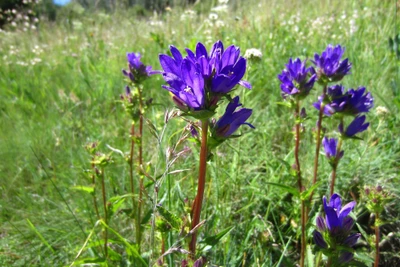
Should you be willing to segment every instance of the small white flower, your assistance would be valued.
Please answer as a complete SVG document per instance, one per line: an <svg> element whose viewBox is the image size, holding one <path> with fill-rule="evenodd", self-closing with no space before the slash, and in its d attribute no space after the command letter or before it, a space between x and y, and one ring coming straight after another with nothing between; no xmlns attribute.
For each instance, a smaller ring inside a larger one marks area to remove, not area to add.
<svg viewBox="0 0 400 267"><path fill-rule="evenodd" d="M220 28L225 26L225 23L221 20L217 20L215 24L216 26L216 27Z"/></svg>
<svg viewBox="0 0 400 267"><path fill-rule="evenodd" d="M218 18L218 14L214 13L210 13L209 15L209 19L212 20L217 20Z"/></svg>
<svg viewBox="0 0 400 267"><path fill-rule="evenodd" d="M249 59L261 59L262 57L262 52L258 49L254 48L250 48L245 51L244 58Z"/></svg>
<svg viewBox="0 0 400 267"><path fill-rule="evenodd" d="M388 115L389 113L390 115L390 112L386 107L382 106L378 106L375 111L376 115L383 117Z"/></svg>

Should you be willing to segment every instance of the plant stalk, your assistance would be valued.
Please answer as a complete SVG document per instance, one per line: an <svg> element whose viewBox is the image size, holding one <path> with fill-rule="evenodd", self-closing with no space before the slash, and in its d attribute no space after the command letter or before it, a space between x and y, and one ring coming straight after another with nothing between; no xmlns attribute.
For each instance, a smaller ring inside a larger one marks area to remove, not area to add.
<svg viewBox="0 0 400 267"><path fill-rule="evenodd" d="M344 140L340 139L337 148L336 155L334 163L332 169L331 179L330 192L331 197L334 193L335 179L336 181L337 168L340 158L340 152L343 141Z"/></svg>
<svg viewBox="0 0 400 267"><path fill-rule="evenodd" d="M92 163L92 167L93 171L92 176L92 183L94 188L93 189L93 202L97 218L98 221L100 218L100 216L97 203L96 192L96 168L94 163Z"/></svg>
<svg viewBox="0 0 400 267"><path fill-rule="evenodd" d="M379 266L380 254L380 250L379 246L380 240L379 221L379 213L375 213L376 218L375 219L375 256L374 267L378 267Z"/></svg>
<svg viewBox="0 0 400 267"><path fill-rule="evenodd" d="M105 187L105 179L104 168L102 168L101 171L102 190L103 201L104 209L104 221L106 225L108 225L107 206L106 194ZM107 244L108 236L108 231L107 227L105 227L104 232L104 242L105 258L108 258L108 248Z"/></svg>
<svg viewBox="0 0 400 267"><path fill-rule="evenodd" d="M135 208L135 201L134 178L134 160L133 162L135 143L135 126L134 122L132 122L131 129L131 141L130 156L129 160L130 176L130 182L132 197L132 215ZM136 241L138 241L138 239L140 228L140 224L138 220L135 220L136 236Z"/></svg>
<svg viewBox="0 0 400 267"><path fill-rule="evenodd" d="M319 115L317 123L316 147L315 152L314 164L313 173L313 179L312 186L317 182L318 172L319 155L321 143L321 137L322 125L324 106L325 106L324 101L322 101L319 112ZM323 100L326 96L327 89L327 85L325 85L323 89L322 99L323 97ZM311 203L313 195L312 191L309 198L309 202Z"/></svg>
<svg viewBox="0 0 400 267"><path fill-rule="evenodd" d="M295 127L295 147L294 154L295 158L296 170L298 181L299 193L303 192L303 187L302 183L301 170L299 158L300 140L300 120L299 122L300 116L300 101L298 100L296 101L295 114L295 118L296 122ZM306 214L305 201L301 199L301 238L300 267L304 267L305 260L306 242L305 234L306 218L305 219Z"/></svg>
<svg viewBox="0 0 400 267"><path fill-rule="evenodd" d="M200 220L200 216L204 194L206 173L207 161L207 139L209 122L208 119L201 122L202 126L202 134L199 169L198 186L196 198L195 198L192 210L192 220L191 229L195 228L198 224ZM196 252L196 245L197 233L194 231L191 241L189 245L190 257L194 259Z"/></svg>
<svg viewBox="0 0 400 267"><path fill-rule="evenodd" d="M140 86L137 87L138 92L139 104L139 133L138 137L139 143L139 153L138 162L140 168L143 164L143 149L142 145L143 129L143 107L142 90ZM144 178L143 175L140 175L139 188L138 212L137 217L137 237L138 251L140 254L141 248L141 228L140 230L141 219L143 196L143 192L144 188L143 183Z"/></svg>

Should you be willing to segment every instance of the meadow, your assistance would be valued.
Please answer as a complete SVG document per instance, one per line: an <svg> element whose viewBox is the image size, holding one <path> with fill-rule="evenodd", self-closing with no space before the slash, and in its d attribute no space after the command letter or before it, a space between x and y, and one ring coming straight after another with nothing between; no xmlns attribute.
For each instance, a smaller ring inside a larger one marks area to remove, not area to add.
<svg viewBox="0 0 400 267"><path fill-rule="evenodd" d="M329 43L346 47L344 56L352 63L351 74L341 82L347 88L366 87L374 97L374 108L366 115L370 125L367 131L360 134L361 140L344 143L345 153L338 168L335 191L347 202L354 200L358 203L353 212L357 220L353 229L362 235L356 246L354 266L373 266L373 217L366 207L365 188L380 185L390 194L392 201L387 204L381 214L381 266L400 266L400 206L397 200L400 193L400 73L399 42L393 41L399 33L399 3L395 1L369 0L359 1L303 1L251 0L247 1L229 1L226 6L215 1L200 3L184 8L172 7L162 12L141 16L136 9L117 9L113 12L85 10L76 4L63 7L54 23L41 20L36 29L1 30L0 35L0 155L0 226L0 266L64 266L84 264L83 259L103 259L91 266L139 266L129 262L124 249L127 243L133 244L135 227L133 221L122 211L129 206L129 199L116 208L109 223L110 247L116 253L106 263L101 252L102 226L98 224L91 194L85 191L91 184L91 156L84 147L91 142L98 142L99 150L111 156L112 162L104 171L108 199L129 194L129 170L126 158L130 148L130 119L126 114L120 98L127 83L120 70L127 69L126 52L142 53L142 62L156 70L162 70L157 55L169 53L169 46L194 49L197 42L202 42L209 49L217 40L240 47L242 56L247 49L255 48L262 52L261 58L248 59L245 79L253 85L251 91L238 86L235 92L253 113L248 121L256 128L240 127L241 137L229 140L219 147L207 165L205 197L201 217L205 222L198 232L198 254L206 257L208 266L295 266L299 260L300 226L300 199L292 192L297 185L292 173L294 159L293 114L278 102L283 102L278 77L290 58L312 59L315 53L321 53ZM157 266L157 259L162 253L161 243L176 250L164 258L164 266L179 266L185 254L179 253L180 248L188 248L178 229L173 229L165 235L154 230L150 223L155 204L160 204L183 223L196 193L199 148L193 139L185 136L186 122L177 117L166 120L165 114L176 109L167 90L160 88L165 82L160 75L154 75L143 81L143 98L152 100L152 105L146 110L143 137L143 169L153 178L159 180L158 203L152 203L154 184L145 176L144 183L149 195L143 198L148 221L144 224L141 256L150 266ZM300 151L304 181L307 187L311 185L315 147L313 137L318 111L311 106L320 94L319 87L315 87L303 105L307 108L308 119L304 121ZM316 217L322 210L322 197L329 195L330 166L321 148L318 185L313 194L313 204L307 224L307 266L313 266L318 253L312 237ZM338 126L327 124L333 130ZM223 107L217 110L222 116Z"/></svg>

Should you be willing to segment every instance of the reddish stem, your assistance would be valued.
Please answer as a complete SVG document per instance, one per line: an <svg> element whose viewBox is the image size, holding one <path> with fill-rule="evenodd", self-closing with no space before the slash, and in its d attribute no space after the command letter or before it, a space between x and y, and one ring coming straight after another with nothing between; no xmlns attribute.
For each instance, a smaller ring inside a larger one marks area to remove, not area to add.
<svg viewBox="0 0 400 267"><path fill-rule="evenodd" d="M380 239L379 222L379 213L376 213L375 216L376 216L375 221L375 256L374 267L378 267L379 266L380 252L379 243Z"/></svg>
<svg viewBox="0 0 400 267"><path fill-rule="evenodd" d="M198 184L197 194L193 205L192 216L193 216L192 220L191 229L195 228L198 224L200 220L200 216L203 199L205 186L207 155L207 140L209 120L202 120L202 137L200 155L199 171ZM189 250L191 254L190 257L194 259L196 252L196 246L197 232L193 232L191 241L189 245Z"/></svg>
<svg viewBox="0 0 400 267"><path fill-rule="evenodd" d="M321 137L322 125L324 106L325 106L323 101L326 96L327 86L324 86L323 90L321 106L320 105L319 115L317 123L317 127L316 144L313 174L313 180L312 185L314 185L317 181L318 173L318 169L319 155L321 143ZM312 201L313 193L312 191L310 195L309 202L311 202Z"/></svg>
<svg viewBox="0 0 400 267"><path fill-rule="evenodd" d="M142 146L143 128L143 105L142 92L140 87L138 85L137 90L138 88L139 108L139 137L138 135L139 143L139 156L138 161L140 169L143 163L143 150ZM142 201L144 188L143 181L143 175L140 175L139 193L138 208L137 220L138 222L137 224L139 228L137 232L138 251L140 254L141 246L141 236L140 225L141 219Z"/></svg>
<svg viewBox="0 0 400 267"><path fill-rule="evenodd" d="M296 170L298 181L299 192L301 193L303 190L301 172L299 157L300 141L300 120L299 122L300 116L300 105L299 101L296 102L295 113L295 117L296 121L295 128L295 149L294 154L295 158ZM304 200L301 200L301 244L300 267L304 267L305 257L306 244L305 231L306 213L305 204Z"/></svg>

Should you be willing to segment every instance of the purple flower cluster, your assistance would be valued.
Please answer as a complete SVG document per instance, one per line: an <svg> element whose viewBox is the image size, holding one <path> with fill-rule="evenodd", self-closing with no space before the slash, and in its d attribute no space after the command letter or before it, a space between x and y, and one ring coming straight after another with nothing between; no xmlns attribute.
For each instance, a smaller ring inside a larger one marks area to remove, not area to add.
<svg viewBox="0 0 400 267"><path fill-rule="evenodd" d="M127 58L129 71L123 70L122 71L122 72L125 76L129 78L131 82L136 83L138 83L143 79L151 75L152 73L152 68L153 67L144 65L141 61L141 54L139 53L127 53Z"/></svg>
<svg viewBox="0 0 400 267"><path fill-rule="evenodd" d="M184 111L193 111L215 109L219 100L222 96L227 94L238 84L250 89L251 85L247 82L242 80L246 70L246 59L240 56L240 49L232 45L225 50L222 41L217 41L212 48L209 55L203 43L198 43L194 52L186 48L187 56L184 58L179 50L173 46L170 47L172 57L164 54L159 56L160 63L163 69L161 73L169 86L163 86L163 88L168 90L174 95L173 99L177 106Z"/></svg>
<svg viewBox="0 0 400 267"><path fill-rule="evenodd" d="M313 105L316 109L320 109L323 102L324 102L324 115L330 116L334 114L351 115L357 115L361 113L365 113L369 111L373 106L374 100L370 92L365 93L367 88L363 87L359 87L358 89L350 89L345 93L345 88L341 85L335 85L327 88L327 93L325 99L319 96L318 102L314 103Z"/></svg>
<svg viewBox="0 0 400 267"><path fill-rule="evenodd" d="M339 81L346 75L350 73L351 63L349 63L347 58L342 61L341 60L344 53L345 49L338 45L334 47L332 45L328 45L326 49L321 55L317 54L314 55L314 60L311 61L316 65L318 78L318 82L325 84L328 82L332 82Z"/></svg>
<svg viewBox="0 0 400 267"><path fill-rule="evenodd" d="M240 55L240 49L232 45L224 49L222 41L217 41L213 46L209 54L203 43L198 43L194 52L186 48L187 57L183 57L181 52L175 46L170 46L170 51L172 56L161 54L159 58L163 71L156 72L162 75L168 85L163 85L163 88L171 92L174 103L186 114L202 120L210 118L214 114L220 100L231 92L236 85L241 85L251 90L251 85L242 79L246 70L246 59ZM253 112L249 109L241 109L235 112L236 108L240 106L239 101L239 97L235 97L232 102L227 105L226 112L214 126L214 133L219 137L227 138L234 133L241 124L249 124L245 122Z"/></svg>
<svg viewBox="0 0 400 267"><path fill-rule="evenodd" d="M306 97L309 93L313 87L317 77L315 71L313 67L306 68L306 61L302 61L298 58L293 61L291 57L286 67L278 77L281 82L282 97L285 98L290 95L302 98Z"/></svg>
<svg viewBox="0 0 400 267"><path fill-rule="evenodd" d="M335 255L336 257L337 264L347 263L352 260L353 257L352 248L357 242L361 235L358 233L354 234L350 234L352 228L354 224L354 220L348 215L354 208L357 202L353 201L342 207L341 199L338 194L333 194L328 204L325 195L323 199L324 210L326 215L325 218L318 216L316 222L317 230L313 233L315 243L324 250L329 251L329 255Z"/></svg>

